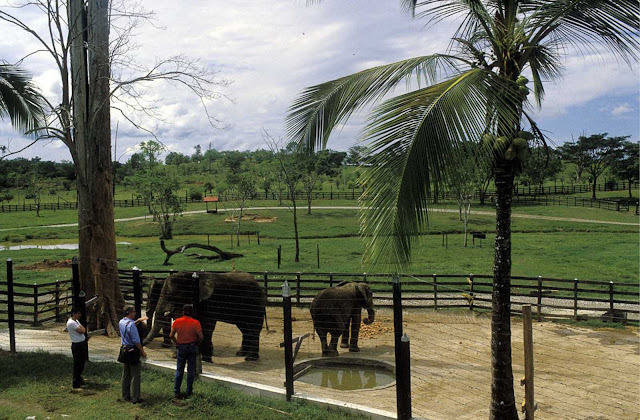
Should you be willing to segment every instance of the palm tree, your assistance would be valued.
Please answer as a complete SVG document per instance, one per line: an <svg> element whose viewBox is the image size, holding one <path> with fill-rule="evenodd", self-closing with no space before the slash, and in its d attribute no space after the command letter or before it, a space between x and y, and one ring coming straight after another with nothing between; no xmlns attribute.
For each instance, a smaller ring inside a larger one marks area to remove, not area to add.
<svg viewBox="0 0 640 420"><path fill-rule="evenodd" d="M14 128L20 131L28 133L38 127L43 118L41 95L31 81L31 79L27 72L15 66L4 63L0 63L0 118L8 116Z"/></svg>
<svg viewBox="0 0 640 420"><path fill-rule="evenodd" d="M527 80L521 74L526 71L531 75L534 101L539 107L544 95L543 81L560 79L563 54L568 50L587 52L611 51L630 65L639 60L638 26L640 9L637 0L423 0L401 0L417 18L426 18L430 24L451 17L462 17L446 54L427 55L373 68L305 89L292 105L287 116L287 135L307 151L325 147L333 128L367 104L376 103L363 134L370 144L370 166L363 177L368 188L362 200L366 205L361 218L361 229L367 242L365 257L370 262L392 264L396 271L407 266L415 240L427 221L427 199L433 186L443 186L455 176L452 163L469 142L481 143L476 159L492 165L497 192L495 253L492 300L492 382L491 419L517 419L511 358L510 312L511 248L510 218L514 176L527 158L527 140L545 144L545 138L527 112L529 108ZM385 96L402 81L417 88L387 100ZM531 132L520 133L528 127Z"/></svg>

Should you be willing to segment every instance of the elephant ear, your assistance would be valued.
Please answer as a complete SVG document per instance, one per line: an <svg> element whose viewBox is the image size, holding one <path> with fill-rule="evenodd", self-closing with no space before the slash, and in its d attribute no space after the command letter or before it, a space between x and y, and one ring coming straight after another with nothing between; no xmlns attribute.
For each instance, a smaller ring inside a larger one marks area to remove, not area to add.
<svg viewBox="0 0 640 420"><path fill-rule="evenodd" d="M347 280L345 280L339 283L335 286L333 287L338 287L343 286L347 284L350 284L351 282Z"/></svg>
<svg viewBox="0 0 640 420"><path fill-rule="evenodd" d="M202 301L206 300L210 298L214 291L214 279L209 276L200 276L199 293L199 300Z"/></svg>
<svg viewBox="0 0 640 420"><path fill-rule="evenodd" d="M356 292L361 295L361 299L362 298L365 305L367 304L368 298L367 292L368 288L370 290L368 285L365 283L356 283L355 286Z"/></svg>

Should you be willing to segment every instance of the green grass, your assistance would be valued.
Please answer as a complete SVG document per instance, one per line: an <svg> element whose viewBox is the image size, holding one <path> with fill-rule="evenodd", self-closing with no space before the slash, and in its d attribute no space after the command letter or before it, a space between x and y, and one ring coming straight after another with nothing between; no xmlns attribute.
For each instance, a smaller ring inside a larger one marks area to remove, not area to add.
<svg viewBox="0 0 640 420"><path fill-rule="evenodd" d="M89 363L85 369L85 378L89 383L79 392L72 392L71 383L72 359L64 356L41 353L24 353L13 355L1 351L0 356L0 369L3 373L0 377L0 419L14 419L32 416L39 418L58 418L65 414L71 418L94 419L118 419L133 418L156 419L178 418L183 419L199 418L222 419L316 419L331 420L365 418L342 411L325 409L299 402L287 402L253 397L238 393L227 387L196 380L193 397L186 400L173 401L173 375L169 372L162 372L150 369L143 369L141 390L142 398L147 401L141 406L119 401L121 366L116 363Z"/></svg>
<svg viewBox="0 0 640 420"><path fill-rule="evenodd" d="M637 225L614 225L520 218L512 217L513 244L512 253L513 275L588 279L629 283L637 290L638 258L639 253L637 216L603 210L578 208L529 206L514 208L514 214L536 214L544 216L580 218L632 223ZM258 271L278 271L276 258L278 245L283 249L282 272L347 272L384 271L361 264L365 245L359 235L357 211L353 210L314 210L311 216L300 210L301 263L293 263L294 244L291 213L285 210L251 210L264 216L278 217L273 223L242 222L241 231L260 231L262 245L257 245L255 235L249 244L246 236L241 236L241 248L232 247L229 234L235 227L234 223L225 222L225 214L199 214L180 217L175 226L175 239L166 242L169 249L191 242L206 243L209 232L211 244L223 249L245 254L235 262L237 270ZM461 274L466 273L491 274L493 264L493 235L495 220L493 215L472 215L468 229L487 232L487 238L481 246L463 248L463 224L457 220L457 213L432 212L430 216L430 224L416 244L412 266L406 271L413 273ZM178 254L172 257L170 267L162 267L164 256L159 246L157 226L148 219L116 223L117 240L132 243L118 246L119 266L127 270L136 265L144 270L170 268L181 270L227 270L232 268L232 261L216 262ZM71 243L77 241L77 227L16 230L0 232L1 245ZM47 259L54 260L71 259L78 251L36 250L0 252L0 257L12 257L17 268ZM24 284L70 278L70 269L33 272L16 269L16 280ZM442 248L442 232L448 232L448 249ZM320 249L320 269L317 268L316 254L317 245ZM208 251L193 249L194 253L210 255ZM478 210L492 213L492 207L486 206ZM11 219L16 224L29 222ZM73 214L66 214L68 222ZM323 205L334 203L318 202Z"/></svg>

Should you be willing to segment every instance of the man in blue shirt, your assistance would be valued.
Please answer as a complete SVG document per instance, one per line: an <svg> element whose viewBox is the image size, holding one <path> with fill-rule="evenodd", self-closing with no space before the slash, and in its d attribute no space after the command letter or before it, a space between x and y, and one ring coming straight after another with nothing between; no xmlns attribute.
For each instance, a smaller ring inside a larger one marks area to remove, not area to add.
<svg viewBox="0 0 640 420"><path fill-rule="evenodd" d="M129 305L124 308L125 317L120 320L119 325L121 340L121 345L124 351L131 351L137 348L141 357L147 357L146 353L142 345L137 328L135 324L144 321L145 317L135 320L135 311L134 307ZM140 397L140 387L141 365L139 361L123 363L122 384L122 399L126 401L130 401L135 404L144 402Z"/></svg>

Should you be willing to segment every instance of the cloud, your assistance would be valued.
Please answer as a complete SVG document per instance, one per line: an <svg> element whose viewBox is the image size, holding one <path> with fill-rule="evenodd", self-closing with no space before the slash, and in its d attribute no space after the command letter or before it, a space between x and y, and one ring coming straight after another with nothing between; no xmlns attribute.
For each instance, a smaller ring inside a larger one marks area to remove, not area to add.
<svg viewBox="0 0 640 420"><path fill-rule="evenodd" d="M309 6L305 0L267 2L251 0L235 0L232 7L222 1L182 0L178 8L169 0L142 0L144 6L155 11L158 23L167 29L159 30L147 25L139 30L139 36L133 40L141 46L135 53L136 60L149 66L154 64L156 59L184 53L219 72L217 76L234 81L229 87L219 89L232 100L221 99L209 104L209 111L223 122L224 130L212 127L198 98L187 89L163 83L146 84L144 88L147 99L161 119L155 119L145 114L126 112L137 124L154 131L159 140L173 151L190 154L198 144L205 148L211 143L217 150L265 148L260 131L265 128L275 137L284 136L284 120L289 106L304 88L341 77L370 67L416 56L445 52L457 22L446 21L425 31L424 21L415 21L402 9L400 0L328 0ZM635 103L621 97L637 88L637 76L610 56L584 58L569 51L565 66L565 78L557 83L546 83L546 99L542 109L533 113L543 128L546 121L574 111L578 107L596 100L610 111L626 101L632 109ZM24 63L33 73L40 88L51 100L58 101L60 81L53 59L42 53L27 58ZM38 48L38 44L22 32L2 22L0 29L4 35L0 41L0 57L13 62ZM115 110L112 114L112 136L118 123L117 155L153 137L130 124ZM365 117L365 110L356 114L332 136L328 147L345 151L360 139ZM62 147L47 146L24 152L25 157L39 155L57 159L69 159L69 153ZM5 123L0 121L0 145L12 138L12 147L26 142ZM41 29L46 22L39 15L29 12L24 17Z"/></svg>
<svg viewBox="0 0 640 420"><path fill-rule="evenodd" d="M612 115L617 116L624 115L633 112L633 108L627 103L625 103L617 106L612 109L611 112Z"/></svg>

